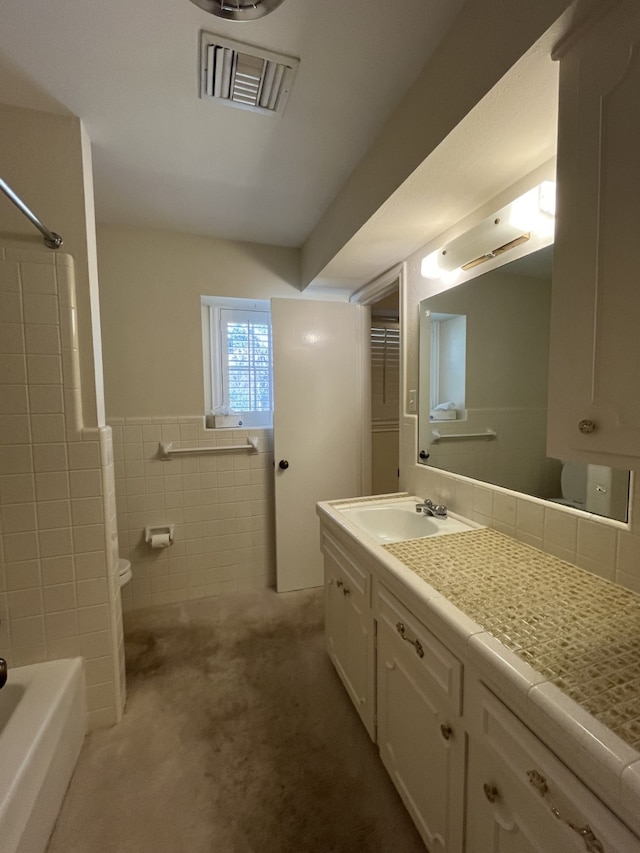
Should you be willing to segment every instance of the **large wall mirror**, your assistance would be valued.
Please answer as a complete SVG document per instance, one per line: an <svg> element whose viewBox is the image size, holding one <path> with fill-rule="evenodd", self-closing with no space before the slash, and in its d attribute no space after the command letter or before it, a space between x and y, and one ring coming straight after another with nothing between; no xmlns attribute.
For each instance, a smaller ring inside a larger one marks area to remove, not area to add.
<svg viewBox="0 0 640 853"><path fill-rule="evenodd" d="M420 369L419 462L481 481L626 522L630 472L579 463L546 458L547 387L549 346L552 246L548 246L420 302Z"/></svg>

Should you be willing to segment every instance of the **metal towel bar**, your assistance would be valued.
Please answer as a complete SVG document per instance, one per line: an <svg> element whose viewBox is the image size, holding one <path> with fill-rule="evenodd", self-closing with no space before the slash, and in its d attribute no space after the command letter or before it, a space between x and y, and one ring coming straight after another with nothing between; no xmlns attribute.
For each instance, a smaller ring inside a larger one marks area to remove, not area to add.
<svg viewBox="0 0 640 853"><path fill-rule="evenodd" d="M49 230L22 200L9 186L1 177L0 179L0 188L9 199L31 222L40 232L44 239L45 244L48 248L57 249L63 245L63 238L58 234Z"/></svg>
<svg viewBox="0 0 640 853"><path fill-rule="evenodd" d="M496 431L492 429L488 429L484 432L480 433L456 433L442 434L436 430L431 430L431 439L432 443L436 443L442 441L461 439L479 439L492 440L497 437Z"/></svg>
<svg viewBox="0 0 640 853"><path fill-rule="evenodd" d="M162 459L170 459L173 455L182 454L197 454L236 451L241 451L258 452L258 438L254 437L248 437L246 444L236 445L225 445L210 447L188 447L174 448L172 442L165 443L160 441L159 448L159 454Z"/></svg>

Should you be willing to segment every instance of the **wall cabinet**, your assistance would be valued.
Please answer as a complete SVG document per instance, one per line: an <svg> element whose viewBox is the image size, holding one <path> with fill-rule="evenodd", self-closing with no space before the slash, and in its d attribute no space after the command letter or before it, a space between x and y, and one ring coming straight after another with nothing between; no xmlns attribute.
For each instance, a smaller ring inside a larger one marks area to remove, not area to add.
<svg viewBox="0 0 640 853"><path fill-rule="evenodd" d="M374 623L369 601L371 580L369 574L358 566L335 539L323 532L323 540L325 583L325 632L327 651L371 738L375 740L374 713L375 700L374 693L375 664Z"/></svg>
<svg viewBox="0 0 640 853"><path fill-rule="evenodd" d="M458 659L387 590L380 585L374 603L377 613L377 698L378 720L377 736L381 758L426 844L431 853L451 853L462 850L462 825L458 808L463 799L465 740L460 715L462 666Z"/></svg>
<svg viewBox="0 0 640 853"><path fill-rule="evenodd" d="M574 459L621 468L636 468L640 453L640 361L638 354L638 328L640 324L640 241L637 234L640 212L640 110L640 8L636 0L621 0L606 17L594 23L590 30L560 51L560 87L557 174L557 214L554 252L548 438L548 455L563 459Z"/></svg>

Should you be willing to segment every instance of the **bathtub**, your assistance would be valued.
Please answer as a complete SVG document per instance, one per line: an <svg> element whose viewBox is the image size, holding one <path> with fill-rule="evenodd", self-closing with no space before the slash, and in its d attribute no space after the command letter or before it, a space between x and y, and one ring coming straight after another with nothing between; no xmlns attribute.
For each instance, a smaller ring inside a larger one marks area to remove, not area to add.
<svg viewBox="0 0 640 853"><path fill-rule="evenodd" d="M46 846L79 754L86 730L85 685L82 658L66 659L10 669L7 683L0 691L0 847L3 853L44 853Z"/></svg>

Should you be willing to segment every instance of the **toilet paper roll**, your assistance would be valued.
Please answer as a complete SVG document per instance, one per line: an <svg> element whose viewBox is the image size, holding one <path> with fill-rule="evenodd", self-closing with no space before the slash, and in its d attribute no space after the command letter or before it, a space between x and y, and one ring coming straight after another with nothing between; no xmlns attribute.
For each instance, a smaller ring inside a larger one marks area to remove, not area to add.
<svg viewBox="0 0 640 853"><path fill-rule="evenodd" d="M151 537L151 547L154 549L160 549L168 547L171 543L169 534L165 533L163 534L153 534Z"/></svg>

